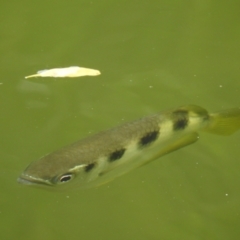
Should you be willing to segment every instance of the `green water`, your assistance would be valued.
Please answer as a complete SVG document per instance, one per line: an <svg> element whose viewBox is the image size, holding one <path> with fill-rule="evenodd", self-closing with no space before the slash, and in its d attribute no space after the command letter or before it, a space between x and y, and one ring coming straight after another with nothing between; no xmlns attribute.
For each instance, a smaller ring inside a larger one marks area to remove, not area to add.
<svg viewBox="0 0 240 240"><path fill-rule="evenodd" d="M0 3L0 49L1 75L0 79L1 135L0 227L0 239L36 240L87 239L136 240L157 239L182 239L186 240L215 239L238 240L240 233L240 195L239 191L240 151L239 147L240 133L224 138L201 133L200 141L132 172L108 184L97 189L51 192L24 186L17 184L16 179L21 172L32 160L92 133L117 125L122 122L169 108L187 104L197 104L211 111L240 106L239 61L240 51L239 10L240 4L236 1L156 1L152 0L144 1L131 0L127 1L65 1L7 1ZM71 79L38 78L25 80L24 76L30 75L42 69L73 66L74 65L98 69L102 72L102 76Z"/></svg>

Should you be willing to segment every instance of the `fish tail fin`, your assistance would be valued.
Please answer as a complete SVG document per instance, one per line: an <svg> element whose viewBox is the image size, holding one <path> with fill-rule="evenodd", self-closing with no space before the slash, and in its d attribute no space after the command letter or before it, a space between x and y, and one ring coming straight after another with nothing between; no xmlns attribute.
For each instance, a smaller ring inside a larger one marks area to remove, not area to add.
<svg viewBox="0 0 240 240"><path fill-rule="evenodd" d="M205 131L216 134L221 135L226 135L224 136L230 135L234 133L238 130L240 129L240 108L234 108L232 109L221 111L215 113L209 114L209 123L206 128L202 129Z"/></svg>

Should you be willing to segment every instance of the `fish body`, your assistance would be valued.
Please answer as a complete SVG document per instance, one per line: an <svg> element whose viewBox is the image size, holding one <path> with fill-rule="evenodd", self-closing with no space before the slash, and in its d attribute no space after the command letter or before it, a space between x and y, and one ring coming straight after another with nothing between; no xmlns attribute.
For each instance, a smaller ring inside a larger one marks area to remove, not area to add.
<svg viewBox="0 0 240 240"><path fill-rule="evenodd" d="M88 137L47 155L31 163L23 172L18 179L18 182L29 185L36 185L40 186L61 188L73 186L84 187L98 186L107 182L131 170L185 146L193 143L199 139L198 131L202 130L222 135L229 135L240 129L240 108L237 108L210 114L203 108L193 105L190 105L166 111L142 118L105 131L100 132L95 135Z"/></svg>

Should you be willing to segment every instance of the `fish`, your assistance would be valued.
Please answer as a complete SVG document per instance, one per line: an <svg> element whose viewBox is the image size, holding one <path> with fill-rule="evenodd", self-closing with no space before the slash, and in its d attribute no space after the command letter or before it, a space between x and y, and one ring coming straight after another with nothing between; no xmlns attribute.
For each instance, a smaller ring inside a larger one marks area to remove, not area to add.
<svg viewBox="0 0 240 240"><path fill-rule="evenodd" d="M30 185L52 189L69 189L77 187L81 188L97 187L109 182L133 169L140 167L167 154L182 148L196 142L199 138L199 131L203 131L224 136L231 135L240 129L240 108L235 108L217 112L211 113L201 107L194 105L188 105L168 110L132 121L85 138L46 155L39 159L32 162L21 174L17 180L20 184Z"/></svg>
<svg viewBox="0 0 240 240"><path fill-rule="evenodd" d="M96 76L101 74L99 70L81 67L75 66L70 66L72 67L61 68L57 68L42 70L38 71L37 74L30 75L25 77L26 79L36 77L72 77L91 76Z"/></svg>

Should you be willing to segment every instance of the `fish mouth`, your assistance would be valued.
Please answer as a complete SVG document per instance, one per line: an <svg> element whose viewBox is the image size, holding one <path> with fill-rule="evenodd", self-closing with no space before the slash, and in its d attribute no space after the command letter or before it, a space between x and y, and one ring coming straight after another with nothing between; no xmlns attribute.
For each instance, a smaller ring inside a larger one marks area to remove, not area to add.
<svg viewBox="0 0 240 240"><path fill-rule="evenodd" d="M51 182L45 181L44 181L41 179L36 178L26 175L22 175L17 178L17 182L24 185L36 185L34 186L38 185L39 187L39 185L44 186L51 186L53 185L49 183Z"/></svg>
<svg viewBox="0 0 240 240"><path fill-rule="evenodd" d="M54 187L55 185L48 181L45 181L41 179L35 178L31 176L22 174L17 179L17 181L18 183L23 185L32 187L47 190L52 191L56 191L66 189L63 187Z"/></svg>
<svg viewBox="0 0 240 240"><path fill-rule="evenodd" d="M27 179L23 178L21 176L17 178L17 182L21 184L28 185L34 185L37 183L34 183L31 181Z"/></svg>

